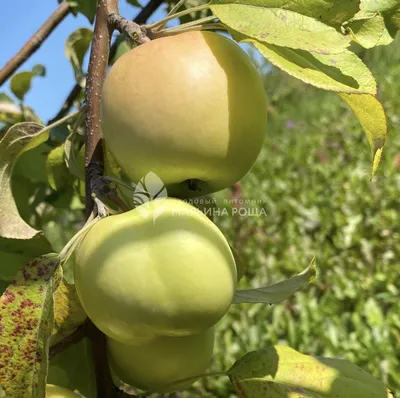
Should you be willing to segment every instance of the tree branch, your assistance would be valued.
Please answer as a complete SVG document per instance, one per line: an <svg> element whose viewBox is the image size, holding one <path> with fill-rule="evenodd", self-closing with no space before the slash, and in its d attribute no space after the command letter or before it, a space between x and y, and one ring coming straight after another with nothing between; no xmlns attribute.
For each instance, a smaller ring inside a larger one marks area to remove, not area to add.
<svg viewBox="0 0 400 398"><path fill-rule="evenodd" d="M69 111L74 103L78 97L82 89L79 84L75 84L75 85L70 92L67 98L58 114L48 122L50 124L62 117ZM136 16L133 21L138 24L144 24L147 20L154 12L163 2L163 0L150 0L147 4ZM112 45L109 52L109 61L114 58L120 40L117 38Z"/></svg>
<svg viewBox="0 0 400 398"><path fill-rule="evenodd" d="M138 44L143 44L151 40L146 36L146 30L136 23L127 19L123 17L118 13L111 13L108 17L109 23L116 29L121 33L126 33L130 38L130 39Z"/></svg>
<svg viewBox="0 0 400 398"><path fill-rule="evenodd" d="M15 56L9 60L5 66L0 71L0 85L2 85L16 70L20 66L38 49L45 40L58 25L70 12L70 7L67 2L63 2L41 27L39 29L25 44Z"/></svg>
<svg viewBox="0 0 400 398"><path fill-rule="evenodd" d="M112 33L112 28L108 23L108 15L112 12L118 12L118 0L100 0L97 8L95 25L89 62L88 74L86 86L86 151L85 155L86 185L86 214L88 218L93 211L95 204L92 195L98 177L102 177L104 166L104 159L101 141L102 137L100 119L101 92L106 73L108 62L110 44ZM106 336L96 328L92 322L88 323L88 332L92 345L93 360L95 368L97 391L99 397L109 398L115 396L118 389L113 383L107 359L106 342Z"/></svg>
<svg viewBox="0 0 400 398"><path fill-rule="evenodd" d="M82 91L82 87L78 84L76 84L71 91L67 97L57 115L48 121L48 125L49 125L64 117L70 110Z"/></svg>
<svg viewBox="0 0 400 398"><path fill-rule="evenodd" d="M49 353L49 359L51 359L59 353L71 345L80 342L87 334L87 330L88 320L87 320L79 326L75 331L51 347L50 346Z"/></svg>

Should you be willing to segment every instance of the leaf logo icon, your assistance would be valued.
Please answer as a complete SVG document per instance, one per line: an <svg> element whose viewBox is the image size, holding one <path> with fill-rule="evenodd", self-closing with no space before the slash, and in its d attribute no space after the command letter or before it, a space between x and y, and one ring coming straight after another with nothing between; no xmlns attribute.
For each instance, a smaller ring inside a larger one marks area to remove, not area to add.
<svg viewBox="0 0 400 398"><path fill-rule="evenodd" d="M135 187L135 190L133 196L133 201L135 206L142 215L146 218L148 217L151 209L152 201L158 200L162 200L168 197L167 190L162 180L153 172L149 172L145 177L143 177ZM153 212L153 223L156 219L162 212L163 208L158 208L156 212Z"/></svg>

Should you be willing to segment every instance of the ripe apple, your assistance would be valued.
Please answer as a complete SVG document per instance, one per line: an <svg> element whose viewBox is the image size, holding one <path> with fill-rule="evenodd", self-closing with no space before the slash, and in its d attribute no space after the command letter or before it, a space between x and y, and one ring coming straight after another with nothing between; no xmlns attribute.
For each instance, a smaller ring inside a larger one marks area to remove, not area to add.
<svg viewBox="0 0 400 398"><path fill-rule="evenodd" d="M112 67L105 81L102 94L102 127L105 140L111 152L127 176L136 183L150 172L155 173L166 185L169 195L183 198L203 195L224 189L240 180L249 170L259 154L266 131L266 99L262 81L258 72L245 52L233 41L217 33L194 31L157 39L137 47L123 55Z"/></svg>
<svg viewBox="0 0 400 398"><path fill-rule="evenodd" d="M123 343L132 343L140 337L146 340L154 335L180 336L199 333L215 325L227 311L232 301L236 288L237 273L234 258L228 243L220 230L203 214L189 204L173 197L151 201L128 212L108 217L96 223L85 236L76 252L75 263L75 282L78 295L84 309L95 325L108 336Z"/></svg>
<svg viewBox="0 0 400 398"><path fill-rule="evenodd" d="M209 365L213 351L214 337L214 327L202 333L180 337L159 336L144 344L127 345L108 338L107 341L109 362L112 370L119 379L125 383L149 392L172 392L189 388L195 380L191 380L171 385L175 381L199 375L203 373Z"/></svg>
<svg viewBox="0 0 400 398"><path fill-rule="evenodd" d="M51 384L47 384L46 387L46 398L80 398L80 395L79 395L68 389L58 386Z"/></svg>

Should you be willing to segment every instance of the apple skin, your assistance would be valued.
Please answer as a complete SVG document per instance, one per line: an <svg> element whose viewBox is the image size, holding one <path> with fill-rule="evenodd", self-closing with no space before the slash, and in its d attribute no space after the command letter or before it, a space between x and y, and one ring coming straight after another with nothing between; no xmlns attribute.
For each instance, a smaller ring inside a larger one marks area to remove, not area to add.
<svg viewBox="0 0 400 398"><path fill-rule="evenodd" d="M109 363L112 370L119 379L125 383L146 391L164 393L187 389L193 384L194 380L166 386L175 381L202 374L206 370L210 363L213 351L214 339L214 327L200 334L180 337L156 337L150 342L143 344L127 345L108 338L107 343Z"/></svg>
<svg viewBox="0 0 400 398"><path fill-rule="evenodd" d="M68 389L58 386L51 384L47 384L46 387L46 398L81 398L81 396Z"/></svg>
<svg viewBox="0 0 400 398"><path fill-rule="evenodd" d="M157 39L137 47L120 57L112 67L105 81L102 93L102 130L108 147L123 170L130 179L137 182L150 172L154 172L166 185L169 195L182 198L201 196L227 188L241 179L253 165L261 149L267 126L267 104L261 77L244 50L235 42L217 33L194 31Z"/></svg>
<svg viewBox="0 0 400 398"><path fill-rule="evenodd" d="M228 243L220 230L203 214L189 204L173 197L160 200L154 200L125 213L108 217L97 222L84 237L76 252L74 272L76 289L83 308L96 326L108 336L123 343L131 343L140 339L147 340L154 335L181 336L199 333L215 325L228 310L236 290L237 274L234 258Z"/></svg>

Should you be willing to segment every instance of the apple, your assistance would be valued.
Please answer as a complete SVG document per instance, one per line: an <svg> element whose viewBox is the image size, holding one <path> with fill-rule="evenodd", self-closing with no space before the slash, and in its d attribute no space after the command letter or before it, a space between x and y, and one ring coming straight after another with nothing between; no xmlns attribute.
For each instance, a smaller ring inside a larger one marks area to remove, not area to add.
<svg viewBox="0 0 400 398"><path fill-rule="evenodd" d="M47 384L46 387L46 398L81 398L81 396L68 389L58 386L51 384Z"/></svg>
<svg viewBox="0 0 400 398"><path fill-rule="evenodd" d="M241 179L253 165L260 151L266 131L267 107L265 94L261 77L246 53L237 43L217 33L202 31L193 31L157 39L137 47L120 57L112 67L105 81L102 93L102 129L107 145L124 172L132 181L137 182L152 171L165 183L169 195L182 198L200 196L227 188Z"/></svg>
<svg viewBox="0 0 400 398"><path fill-rule="evenodd" d="M127 212L105 218L96 223L86 234L76 252L74 272L77 293L84 309L95 325L108 336L123 343L131 343L140 338L146 340L155 335L181 336L199 333L215 325L228 310L236 290L237 274L234 258L228 243L220 230L205 215L189 204L173 197L151 201Z"/></svg>
<svg viewBox="0 0 400 398"><path fill-rule="evenodd" d="M213 353L214 337L214 327L202 333L180 337L159 336L144 344L127 345L109 338L107 339L108 355L110 366L115 375L123 382L146 391L164 393L187 389L192 385L195 380L190 380L180 383L174 383L175 381L203 374L209 365Z"/></svg>

